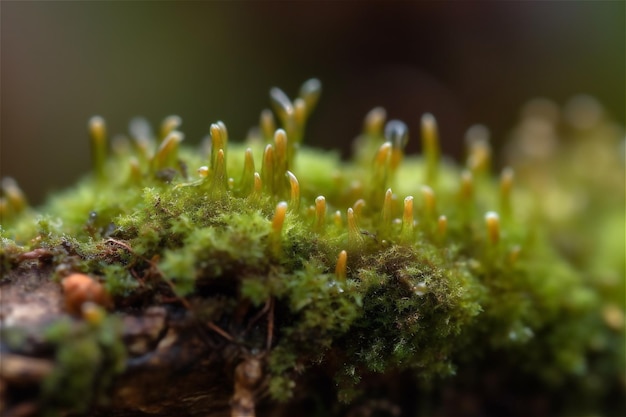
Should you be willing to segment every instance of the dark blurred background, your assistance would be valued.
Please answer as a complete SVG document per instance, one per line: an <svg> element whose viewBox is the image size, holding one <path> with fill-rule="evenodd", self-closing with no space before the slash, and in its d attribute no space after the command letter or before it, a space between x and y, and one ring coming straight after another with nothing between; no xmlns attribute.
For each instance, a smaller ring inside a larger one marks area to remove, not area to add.
<svg viewBox="0 0 626 417"><path fill-rule="evenodd" d="M418 119L423 112L432 112L439 121L445 152L460 157L464 131L474 122L489 125L496 143L503 141L516 121L521 104L532 97L543 96L562 104L570 96L583 92L597 97L619 123L625 124L625 1L582 2L415 2L2 2L1 6L1 174L15 177L34 204L41 203L46 194L70 184L90 168L86 123L93 114L105 116L110 134L125 132L131 116L144 115L155 124L169 114L181 115L187 143L198 143L214 120L224 120L233 138L243 138L268 102L268 88L278 85L293 97L302 81L314 76L323 81L323 97L309 124L307 143L326 148L343 146L345 155L352 139L359 133L365 113L378 104L386 108L390 117L406 120L412 133L412 150L419 150Z"/></svg>

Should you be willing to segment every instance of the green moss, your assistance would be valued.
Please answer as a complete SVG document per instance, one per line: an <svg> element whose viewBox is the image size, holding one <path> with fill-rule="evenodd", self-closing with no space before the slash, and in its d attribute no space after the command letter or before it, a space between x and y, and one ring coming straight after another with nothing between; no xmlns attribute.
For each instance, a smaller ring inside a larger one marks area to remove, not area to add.
<svg viewBox="0 0 626 417"><path fill-rule="evenodd" d="M116 375L120 374L124 368L126 353L121 338L121 324L116 317L110 315L97 324L67 320L61 320L51 325L46 331L46 341L54 346L57 365L51 374L46 377L42 386L41 400L47 415L61 415L67 411L84 412L94 405L103 403L106 399L105 393Z"/></svg>
<svg viewBox="0 0 626 417"><path fill-rule="evenodd" d="M426 155L404 156L399 132L383 133L382 123L367 119L355 160L343 164L335 154L307 148L298 143L306 119L279 105L276 110L287 133L287 144L278 132L274 139L251 136L245 144L229 143L224 124L212 125L212 151L200 152L158 138L134 137L103 164L96 163L96 175L50 201L40 212L27 211L12 218L3 230L3 264L24 244L27 248L52 247L71 238L82 261L82 271L103 277L106 287L119 303L132 294L165 291L158 283L169 282L176 296L190 300L198 315L217 319L250 349L264 349L261 326L246 334L246 324L231 320L235 307L249 302L257 311L269 300L276 300L275 336L269 357L270 393L277 401L288 398L302 371L333 356L342 358L334 368L338 399L353 400L365 373L408 372L427 380L453 375L459 368L494 352L515 356L518 370L554 384L574 378L616 379L623 376L623 368L592 368L590 354L618 361L623 326L611 329L599 314L609 301L623 313L624 253L615 230L623 231L623 183L605 181L620 162L601 152L605 162L593 180L611 189L610 199L586 187L584 175L575 181L562 172L575 170L565 162L558 165L563 182L537 187L537 175L551 176L549 162L541 172L525 172L529 160L513 160L521 174L510 192L505 177L499 181L489 176L490 150L484 137L470 142L466 167L439 158L435 121L426 117L424 134L436 142L425 145ZM119 363L119 349L110 330L99 329L95 339L80 336L94 331L60 327L57 332L79 334L76 344L59 345L58 360L64 365L44 393L65 405L77 398L93 398L84 391L94 377L80 372L86 364ZM577 226L582 213L567 194L574 188L592 203L593 215L605 220L601 226ZM560 242L572 236L583 242L582 247L601 245L588 253L576 247L568 251ZM335 271L340 251L347 250L346 272ZM51 388L61 380L72 386L67 397ZM617 137L606 132L601 147L617 147ZM564 202L561 211L546 207L546 201ZM284 220L277 203L288 201ZM198 177L187 175L204 165ZM296 175L289 180L285 175L287 170ZM254 161L245 160L246 148ZM323 194L325 205L315 199Z"/></svg>

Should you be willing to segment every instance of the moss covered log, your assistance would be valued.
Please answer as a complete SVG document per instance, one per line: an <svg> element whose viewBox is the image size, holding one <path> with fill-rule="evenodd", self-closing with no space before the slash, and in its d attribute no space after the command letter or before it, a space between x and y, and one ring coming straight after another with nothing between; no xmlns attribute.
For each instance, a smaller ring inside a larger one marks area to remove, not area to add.
<svg viewBox="0 0 626 417"><path fill-rule="evenodd" d="M128 135L109 140L104 120L96 116L88 122L95 171L70 190L53 196L43 208L31 209L14 180L3 178L1 203L2 327L1 407L5 415L194 415L271 416L470 415L621 415L624 411L624 130L612 123L593 99L577 97L562 110L544 100L528 104L508 146L507 166L497 176L487 129L478 125L467 130L467 162L461 165L442 156L435 117L422 116L421 155L404 155L409 133L403 121L388 120L382 107L368 113L350 160L303 145L306 123L321 93L320 81L308 80L293 101L277 87L270 91L271 110L263 110L258 126L243 143L231 141L224 123L215 122L200 149L183 146L180 117L167 117L155 133L144 119L133 119Z"/></svg>

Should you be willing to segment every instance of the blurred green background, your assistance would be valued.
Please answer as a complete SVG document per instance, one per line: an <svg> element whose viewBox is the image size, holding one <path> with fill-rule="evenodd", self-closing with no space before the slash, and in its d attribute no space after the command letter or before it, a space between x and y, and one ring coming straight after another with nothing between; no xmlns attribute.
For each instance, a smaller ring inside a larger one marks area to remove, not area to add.
<svg viewBox="0 0 626 417"><path fill-rule="evenodd" d="M96 113L106 118L110 134L126 132L129 119L139 114L156 123L169 114L181 115L187 143L199 143L213 121L224 120L233 138L243 138L268 103L268 88L278 85L293 97L302 81L314 76L323 81L323 97L309 124L307 143L327 148L343 145L344 155L360 129L365 112L378 105L387 108L389 117L406 120L412 133L412 150L418 150L419 115L430 110L439 120L445 152L460 157L464 132L473 122L489 125L495 142L504 140L517 119L520 106L531 97L544 96L561 103L576 93L588 93L598 98L618 122L625 124L625 1L584 2L339 2L2 2L1 6L1 174L15 177L35 205L42 202L46 194L69 185L90 168L86 126L88 118Z"/></svg>

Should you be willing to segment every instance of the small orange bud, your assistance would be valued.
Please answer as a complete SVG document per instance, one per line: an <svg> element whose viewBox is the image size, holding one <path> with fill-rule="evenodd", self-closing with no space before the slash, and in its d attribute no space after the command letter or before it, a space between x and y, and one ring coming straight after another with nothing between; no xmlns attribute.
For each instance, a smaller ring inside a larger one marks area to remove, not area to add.
<svg viewBox="0 0 626 417"><path fill-rule="evenodd" d="M110 303L110 297L102 285L90 276L79 273L74 273L63 279L61 284L63 289L66 310L72 314L81 315L82 311L82 305L86 302L92 302L102 306L108 306Z"/></svg>

